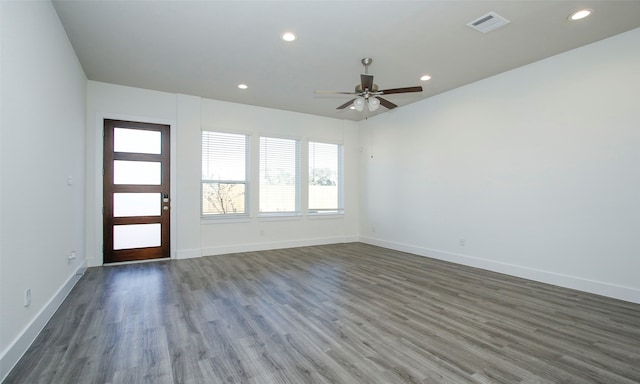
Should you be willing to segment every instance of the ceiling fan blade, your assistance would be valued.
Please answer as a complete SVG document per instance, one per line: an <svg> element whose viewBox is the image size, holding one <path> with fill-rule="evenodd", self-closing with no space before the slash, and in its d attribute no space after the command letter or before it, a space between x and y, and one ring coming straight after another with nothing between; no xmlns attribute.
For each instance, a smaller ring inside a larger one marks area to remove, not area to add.
<svg viewBox="0 0 640 384"><path fill-rule="evenodd" d="M353 92L349 92L331 91L314 91L314 94L339 94L352 95L356 95L360 93Z"/></svg>
<svg viewBox="0 0 640 384"><path fill-rule="evenodd" d="M363 91L367 89L372 92L373 86L373 75L361 74L361 86Z"/></svg>
<svg viewBox="0 0 640 384"><path fill-rule="evenodd" d="M407 93L414 92L422 92L423 90L422 86L417 86L413 87L399 88L383 90L379 91L386 95L387 94Z"/></svg>
<svg viewBox="0 0 640 384"><path fill-rule="evenodd" d="M340 106L335 109L344 109L353 103L355 99L356 98L352 99Z"/></svg>
<svg viewBox="0 0 640 384"><path fill-rule="evenodd" d="M388 109L392 109L397 107L397 105L381 97L377 96L377 98L380 102L381 105Z"/></svg>

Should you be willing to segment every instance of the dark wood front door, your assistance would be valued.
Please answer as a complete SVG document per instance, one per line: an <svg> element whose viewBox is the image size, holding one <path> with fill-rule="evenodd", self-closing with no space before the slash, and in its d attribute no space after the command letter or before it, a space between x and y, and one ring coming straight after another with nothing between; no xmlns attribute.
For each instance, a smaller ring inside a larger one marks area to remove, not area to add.
<svg viewBox="0 0 640 384"><path fill-rule="evenodd" d="M170 126L166 125L105 119L104 124L103 238L103 253L104 263L162 258L170 258Z"/></svg>

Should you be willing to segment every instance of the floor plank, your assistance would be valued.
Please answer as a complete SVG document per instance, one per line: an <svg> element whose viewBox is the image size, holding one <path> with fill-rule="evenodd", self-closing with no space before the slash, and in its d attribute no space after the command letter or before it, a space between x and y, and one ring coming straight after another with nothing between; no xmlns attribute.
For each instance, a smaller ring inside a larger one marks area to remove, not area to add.
<svg viewBox="0 0 640 384"><path fill-rule="evenodd" d="M5 382L11 383L378 383L640 383L640 305L358 243L245 253L181 260L92 268L87 271Z"/></svg>

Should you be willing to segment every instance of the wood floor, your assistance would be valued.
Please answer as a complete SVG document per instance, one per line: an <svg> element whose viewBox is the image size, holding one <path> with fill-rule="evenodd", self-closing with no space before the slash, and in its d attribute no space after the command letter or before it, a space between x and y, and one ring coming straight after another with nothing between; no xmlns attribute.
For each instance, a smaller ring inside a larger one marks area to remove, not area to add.
<svg viewBox="0 0 640 384"><path fill-rule="evenodd" d="M640 383L640 305L597 296L367 245L354 243L89 269L5 382L15 383L435 383Z"/></svg>

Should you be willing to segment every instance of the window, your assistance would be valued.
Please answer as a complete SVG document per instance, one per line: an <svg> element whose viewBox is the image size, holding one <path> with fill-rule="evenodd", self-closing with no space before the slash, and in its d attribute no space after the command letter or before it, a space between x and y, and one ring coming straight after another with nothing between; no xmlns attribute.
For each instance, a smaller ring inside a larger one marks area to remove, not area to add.
<svg viewBox="0 0 640 384"><path fill-rule="evenodd" d="M342 179L343 145L313 142L309 142L309 213L344 213L343 204Z"/></svg>
<svg viewBox="0 0 640 384"><path fill-rule="evenodd" d="M299 194L300 166L300 146L298 140L264 137L260 137L260 168L259 172L260 184L259 210L261 214L282 214L295 215L300 214Z"/></svg>
<svg viewBox="0 0 640 384"><path fill-rule="evenodd" d="M202 216L248 215L248 183L247 178L248 172L247 163L249 136L241 134L232 134L202 131L202 159L201 194Z"/></svg>

